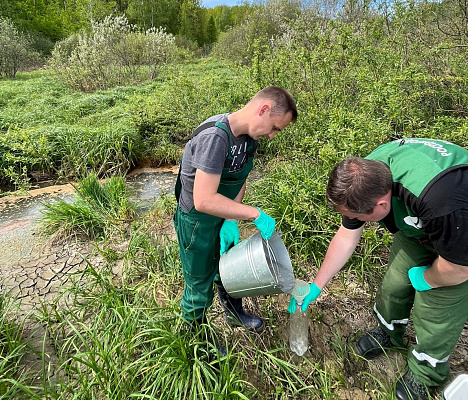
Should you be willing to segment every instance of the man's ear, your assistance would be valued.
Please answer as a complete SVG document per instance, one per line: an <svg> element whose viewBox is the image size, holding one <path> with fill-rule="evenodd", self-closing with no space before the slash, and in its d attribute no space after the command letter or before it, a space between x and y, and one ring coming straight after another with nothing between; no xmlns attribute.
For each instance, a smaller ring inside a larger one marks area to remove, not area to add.
<svg viewBox="0 0 468 400"><path fill-rule="evenodd" d="M376 205L381 207L385 210L387 211L391 209L391 196L390 191L388 195L383 196L377 200Z"/></svg>
<svg viewBox="0 0 468 400"><path fill-rule="evenodd" d="M269 110L270 110L270 106L268 104L264 104L260 109L259 111L259 115L261 116L266 112Z"/></svg>

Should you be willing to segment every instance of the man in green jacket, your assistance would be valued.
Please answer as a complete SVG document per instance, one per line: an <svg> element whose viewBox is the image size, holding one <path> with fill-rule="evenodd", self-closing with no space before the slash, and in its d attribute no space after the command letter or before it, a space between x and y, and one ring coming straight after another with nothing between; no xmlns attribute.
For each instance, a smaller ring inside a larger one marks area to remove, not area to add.
<svg viewBox="0 0 468 400"><path fill-rule="evenodd" d="M186 145L184 152L176 185L177 209L174 217L185 284L181 305L183 316L194 329L206 320L206 311L214 299L213 282L217 283L218 293L229 323L240 325L252 330L259 331L263 326L263 321L258 317L246 314L243 309L242 299L233 299L224 289L218 275L218 263L221 254L238 243L240 235L237 225L238 220L252 220L265 240L272 236L275 226L275 220L256 207L242 203L246 185L246 179L253 166L253 159L261 137L272 139L280 131L297 118L297 111L294 99L285 89L272 86L259 91L243 108L235 112L217 115L209 118L197 128ZM217 345L221 353L225 351L221 346Z"/></svg>
<svg viewBox="0 0 468 400"><path fill-rule="evenodd" d="M393 346L404 346L403 337L411 309L417 344L409 348L407 356L408 371L396 383L396 398L400 400L413 399L428 399L428 387L442 385L449 376L448 357L458 340L468 316L468 150L448 142L430 139L409 138L394 141L380 146L364 159L351 157L338 164L331 173L326 193L328 205L342 214L342 224L330 244L322 265L303 304L303 310L319 296L322 289L345 264L356 248L366 221L379 222L394 234L387 270L377 293L374 310L379 326L361 336L356 345L357 353L368 359L374 358ZM293 310L294 298L288 310Z"/></svg>

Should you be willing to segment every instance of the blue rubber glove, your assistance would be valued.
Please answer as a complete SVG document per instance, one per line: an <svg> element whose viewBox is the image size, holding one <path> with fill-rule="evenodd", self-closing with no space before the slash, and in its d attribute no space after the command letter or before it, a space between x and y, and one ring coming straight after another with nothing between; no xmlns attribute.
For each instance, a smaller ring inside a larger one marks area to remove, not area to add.
<svg viewBox="0 0 468 400"><path fill-rule="evenodd" d="M418 291L426 291L432 289L432 286L429 285L424 278L424 271L430 266L424 266L420 267L414 267L409 270L408 273L409 278L413 287Z"/></svg>
<svg viewBox="0 0 468 400"><path fill-rule="evenodd" d="M309 292L307 296L303 299L303 303L302 304L301 309L304 313L306 311L310 303L316 300L321 293L322 291L315 283L311 283L309 287ZM290 313L295 313L297 305L297 300L293 297L292 296L288 307L287 310Z"/></svg>
<svg viewBox="0 0 468 400"><path fill-rule="evenodd" d="M263 238L266 239L270 239L274 232L275 228L275 220L270 216L264 213L261 209L257 207L260 213L258 217L253 221L256 226L260 231Z"/></svg>
<svg viewBox="0 0 468 400"><path fill-rule="evenodd" d="M220 255L221 255L230 248L232 244L236 245L239 243L240 235L238 227L238 221L230 220L225 220L221 228L220 233Z"/></svg>

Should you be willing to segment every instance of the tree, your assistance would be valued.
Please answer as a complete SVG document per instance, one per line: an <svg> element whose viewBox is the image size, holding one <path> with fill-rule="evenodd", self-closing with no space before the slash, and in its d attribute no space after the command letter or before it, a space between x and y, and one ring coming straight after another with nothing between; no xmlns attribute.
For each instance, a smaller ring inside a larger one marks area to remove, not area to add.
<svg viewBox="0 0 468 400"><path fill-rule="evenodd" d="M214 18L212 15L209 18L207 27L207 31L206 40L208 44L212 44L212 43L216 42L217 38L217 30Z"/></svg>
<svg viewBox="0 0 468 400"><path fill-rule="evenodd" d="M179 35L188 40L195 42L200 46L204 44L203 26L203 22L200 11L201 10L200 1L198 0L184 0L181 6L180 13L180 26Z"/></svg>
<svg viewBox="0 0 468 400"><path fill-rule="evenodd" d="M163 27L166 32L176 35L180 30L179 16L182 0L128 0L128 7L126 11L126 14L130 22L145 29L156 28Z"/></svg>

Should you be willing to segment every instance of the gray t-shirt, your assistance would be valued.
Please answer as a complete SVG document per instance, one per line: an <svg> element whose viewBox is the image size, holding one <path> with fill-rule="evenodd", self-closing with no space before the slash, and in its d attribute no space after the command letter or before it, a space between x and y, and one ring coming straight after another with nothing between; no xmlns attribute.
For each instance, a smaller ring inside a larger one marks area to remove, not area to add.
<svg viewBox="0 0 468 400"><path fill-rule="evenodd" d="M204 130L187 142L184 151L180 173L181 189L179 204L182 210L189 212L192 208L194 204L193 199L193 189L196 169L199 169L204 172L221 175L229 151L233 159L230 168L230 172L237 172L242 168L247 160L247 149L249 141L249 135L242 135L237 138L232 134L228 120L228 114L220 114L209 118L201 124L212 121L219 121L225 124L230 132L230 141L225 131L217 127L211 127ZM230 142L232 148L228 149Z"/></svg>

